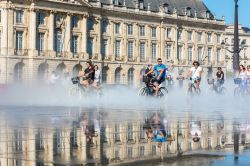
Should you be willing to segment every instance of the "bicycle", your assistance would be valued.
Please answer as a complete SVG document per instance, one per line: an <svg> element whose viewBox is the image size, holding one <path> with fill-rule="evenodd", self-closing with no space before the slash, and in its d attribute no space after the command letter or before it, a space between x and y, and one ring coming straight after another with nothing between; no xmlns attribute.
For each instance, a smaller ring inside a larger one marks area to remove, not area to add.
<svg viewBox="0 0 250 166"><path fill-rule="evenodd" d="M189 84L188 85L187 94L194 95L194 94L198 95L202 94L201 93L200 87L198 90L196 87L196 83L197 79L190 78L189 80L190 80Z"/></svg>
<svg viewBox="0 0 250 166"><path fill-rule="evenodd" d="M153 80L147 77L148 76L143 76L143 81L145 84L145 86L141 87L138 92L138 95L141 96L155 96L155 86L151 81ZM158 96L159 97L164 97L166 96L168 92L167 88L162 86L163 87L159 87Z"/></svg>
<svg viewBox="0 0 250 166"><path fill-rule="evenodd" d="M246 96L250 95L250 87L248 86L249 82L249 78L248 80L243 80L240 78L236 78L235 77L234 82L237 86L234 90L234 96L238 97L239 96Z"/></svg>
<svg viewBox="0 0 250 166"><path fill-rule="evenodd" d="M217 79L216 83L214 79L207 79L207 82L209 86L206 92L206 94L210 94L214 92L218 94L223 95L226 93L226 89L223 85L222 87L222 83L218 80Z"/></svg>
<svg viewBox="0 0 250 166"><path fill-rule="evenodd" d="M70 96L79 97L81 99L85 93L96 92L98 96L101 96L102 95L102 91L100 87L97 89L90 85L87 89L87 87L83 87L81 83L80 82L80 78L78 77L73 77L71 80L73 84L73 87L70 88L69 93Z"/></svg>

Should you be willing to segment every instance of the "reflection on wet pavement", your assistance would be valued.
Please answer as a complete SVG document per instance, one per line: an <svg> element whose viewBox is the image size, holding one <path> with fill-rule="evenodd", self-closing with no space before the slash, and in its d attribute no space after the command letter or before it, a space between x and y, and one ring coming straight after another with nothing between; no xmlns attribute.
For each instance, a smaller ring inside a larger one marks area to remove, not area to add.
<svg viewBox="0 0 250 166"><path fill-rule="evenodd" d="M135 110L123 109L106 109L99 107L94 108L74 107L2 107L0 111L0 166L15 166L44 165L48 166L61 165L108 165L125 164L130 165L147 161L145 165L150 163L154 165L215 165L218 163L225 164L233 151L235 139L239 139L240 160L244 160L243 150L250 146L250 126L247 117L237 121L225 117L221 114L217 112L210 113L216 118L206 118L200 114L189 111L182 112L181 115L177 115L173 112L160 109L139 109ZM192 155L202 155L202 156L193 158Z"/></svg>

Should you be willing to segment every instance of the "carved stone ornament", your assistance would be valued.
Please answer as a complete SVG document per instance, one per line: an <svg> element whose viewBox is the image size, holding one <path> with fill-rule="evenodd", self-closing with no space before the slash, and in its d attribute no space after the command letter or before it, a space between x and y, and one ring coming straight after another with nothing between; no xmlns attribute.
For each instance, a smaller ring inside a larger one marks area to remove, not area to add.
<svg viewBox="0 0 250 166"><path fill-rule="evenodd" d="M65 24L64 18L60 15L56 15L55 20L55 24L56 28L60 29L64 27L64 22Z"/></svg>

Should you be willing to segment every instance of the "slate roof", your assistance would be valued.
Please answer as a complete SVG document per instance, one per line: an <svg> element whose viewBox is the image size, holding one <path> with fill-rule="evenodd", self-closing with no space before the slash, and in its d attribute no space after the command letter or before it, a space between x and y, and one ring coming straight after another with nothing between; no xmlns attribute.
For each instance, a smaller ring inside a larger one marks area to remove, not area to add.
<svg viewBox="0 0 250 166"><path fill-rule="evenodd" d="M191 12L191 17L194 17L196 11L197 15L195 15L199 18L207 18L206 13L209 12L210 16L211 19L215 17L213 15L207 7L203 2L203 0L125 0L126 1L125 3L127 8L133 8L131 9L139 8L135 6L140 4L138 3L142 1L144 8L139 10L148 10L148 5L149 3L151 13L152 12L159 12L164 5L166 5L168 6L169 14L172 14L176 9L177 14L180 15L184 15L185 11L185 9L190 8ZM114 0L100 0L101 3L106 5L110 5L112 4ZM124 0L117 0L119 1L118 6L123 6Z"/></svg>

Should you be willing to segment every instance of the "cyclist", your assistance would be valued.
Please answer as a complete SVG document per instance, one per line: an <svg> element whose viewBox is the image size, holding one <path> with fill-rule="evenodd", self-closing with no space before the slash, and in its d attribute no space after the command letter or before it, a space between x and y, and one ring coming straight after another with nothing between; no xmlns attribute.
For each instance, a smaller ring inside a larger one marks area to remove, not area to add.
<svg viewBox="0 0 250 166"><path fill-rule="evenodd" d="M200 88L199 88L201 80L202 71L202 67L200 67L200 65L198 61L194 61L193 63L193 67L191 67L190 72L189 70L188 76L192 76L191 77L190 79L195 83L196 87L196 91L198 92Z"/></svg>
<svg viewBox="0 0 250 166"><path fill-rule="evenodd" d="M217 70L218 70L216 74L217 80L217 87L219 87L224 84L224 72L223 72L221 67L218 67Z"/></svg>
<svg viewBox="0 0 250 166"><path fill-rule="evenodd" d="M87 68L83 71L82 71L79 73L79 77L83 77L82 78L81 84L86 87L87 87L91 84L93 83L95 76L95 71L94 66L90 60L86 62Z"/></svg>
<svg viewBox="0 0 250 166"><path fill-rule="evenodd" d="M152 73L153 69L153 65L151 64L152 63L148 64L146 69L145 72L144 77L145 75L144 82L148 85L149 85L153 78L153 71Z"/></svg>
<svg viewBox="0 0 250 166"><path fill-rule="evenodd" d="M165 81L166 73L167 68L165 64L162 63L162 59L160 58L157 59L158 64L154 66L153 70L155 73L156 77L154 79L153 77L153 82L157 83L155 84L155 88L156 92L155 91L155 96L158 96L159 89L159 85L163 82Z"/></svg>

